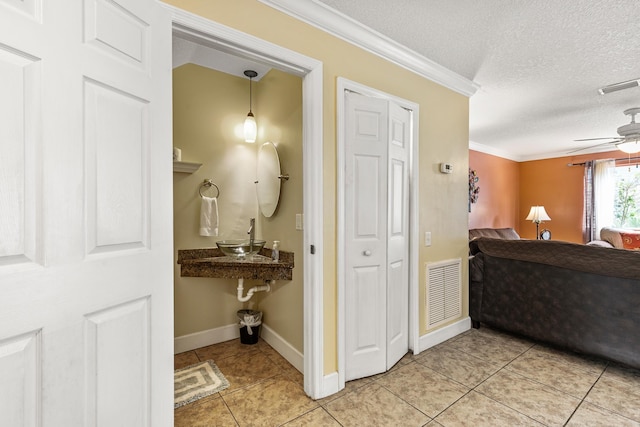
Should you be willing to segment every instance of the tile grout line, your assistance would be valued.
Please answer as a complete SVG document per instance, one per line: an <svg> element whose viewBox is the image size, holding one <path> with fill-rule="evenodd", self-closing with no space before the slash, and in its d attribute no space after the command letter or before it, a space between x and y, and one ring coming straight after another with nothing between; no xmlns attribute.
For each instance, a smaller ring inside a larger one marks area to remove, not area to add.
<svg viewBox="0 0 640 427"><path fill-rule="evenodd" d="M600 379L606 370L609 365L608 361L607 364L598 377L594 382L589 389L582 398L577 406L567 420L563 425L564 427L568 424L575 414L585 401L586 398L589 394L596 384Z"/></svg>
<svg viewBox="0 0 640 427"><path fill-rule="evenodd" d="M534 346L533 345L524 351L516 356L508 362L506 363L499 369L471 388L463 395L437 414L433 419L437 422L437 417L444 413L447 410L472 392L475 392L487 398L504 407L514 411L521 415L526 417L531 420L544 426L547 425L537 420L526 414L524 414L516 409L511 407L488 396L476 389L488 380L507 368L513 362L531 350ZM451 349L457 351L470 355L470 354L464 351L456 349ZM455 382L461 384L457 381L445 375L446 377ZM471 355L483 361L484 362L485 360L473 355ZM529 379L528 378L523 376L523 378ZM466 385L462 384L463 386L467 387Z"/></svg>

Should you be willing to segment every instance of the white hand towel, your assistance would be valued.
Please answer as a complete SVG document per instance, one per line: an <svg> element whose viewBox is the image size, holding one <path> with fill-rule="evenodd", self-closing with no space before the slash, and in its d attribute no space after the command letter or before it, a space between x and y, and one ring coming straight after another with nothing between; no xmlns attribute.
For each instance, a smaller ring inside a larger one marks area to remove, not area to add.
<svg viewBox="0 0 640 427"><path fill-rule="evenodd" d="M202 196L201 210L200 215L200 236L218 236L218 206L216 197L211 198L211 197Z"/></svg>

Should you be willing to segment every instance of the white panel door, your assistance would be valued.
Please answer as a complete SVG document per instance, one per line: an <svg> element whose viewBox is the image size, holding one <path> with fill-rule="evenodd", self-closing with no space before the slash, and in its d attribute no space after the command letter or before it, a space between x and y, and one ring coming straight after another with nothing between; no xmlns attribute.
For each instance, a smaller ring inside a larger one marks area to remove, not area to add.
<svg viewBox="0 0 640 427"><path fill-rule="evenodd" d="M347 92L345 102L345 272L345 379L350 380L384 372L400 360L408 351L409 241L409 178L408 173L411 127L410 112L389 101Z"/></svg>
<svg viewBox="0 0 640 427"><path fill-rule="evenodd" d="M389 133L388 214L387 303L387 349L386 370L390 369L394 365L407 353L409 340L408 329L409 280L409 228L408 224L409 214L409 170L411 127L411 121L410 112L393 102L389 102Z"/></svg>
<svg viewBox="0 0 640 427"><path fill-rule="evenodd" d="M168 426L172 424L173 366L172 266L171 113L171 23L167 13L155 0L0 0L0 233L0 426Z"/></svg>
<svg viewBox="0 0 640 427"><path fill-rule="evenodd" d="M346 356L345 379L350 380L384 372L386 365L386 329L387 227L387 152L388 124L387 101L369 98L353 93L346 94L345 198L345 269L346 273L345 294L345 352Z"/></svg>

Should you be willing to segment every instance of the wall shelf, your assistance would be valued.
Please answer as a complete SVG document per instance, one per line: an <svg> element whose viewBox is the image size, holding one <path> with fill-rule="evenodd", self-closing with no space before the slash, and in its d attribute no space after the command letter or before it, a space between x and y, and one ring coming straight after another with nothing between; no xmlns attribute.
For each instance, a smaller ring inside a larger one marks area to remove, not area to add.
<svg viewBox="0 0 640 427"><path fill-rule="evenodd" d="M193 163L181 161L173 161L173 170L174 172L185 173L189 173L189 174L193 173L199 169L202 165L203 164L197 163Z"/></svg>

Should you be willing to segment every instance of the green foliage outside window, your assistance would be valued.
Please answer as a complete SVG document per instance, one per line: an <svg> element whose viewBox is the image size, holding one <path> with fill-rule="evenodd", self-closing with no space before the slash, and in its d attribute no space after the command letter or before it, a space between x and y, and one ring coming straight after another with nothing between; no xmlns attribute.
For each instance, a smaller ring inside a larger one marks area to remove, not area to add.
<svg viewBox="0 0 640 427"><path fill-rule="evenodd" d="M615 167L616 191L614 205L615 226L623 228L640 228L640 169L637 167Z"/></svg>

